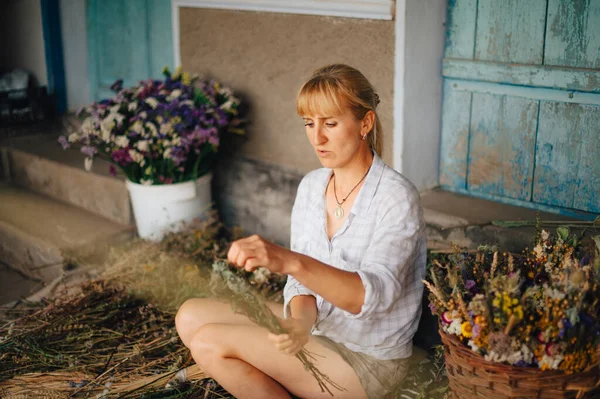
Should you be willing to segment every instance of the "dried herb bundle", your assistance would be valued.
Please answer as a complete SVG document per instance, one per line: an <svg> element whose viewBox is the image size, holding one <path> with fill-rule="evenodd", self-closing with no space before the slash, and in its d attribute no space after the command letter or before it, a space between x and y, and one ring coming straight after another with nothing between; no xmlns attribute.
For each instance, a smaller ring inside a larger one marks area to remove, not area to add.
<svg viewBox="0 0 600 399"><path fill-rule="evenodd" d="M257 294L255 290L244 277L242 272L231 266L225 260L217 260L213 265L214 272L211 281L211 287L213 296L230 301L234 312L247 316L252 322L263 327L276 334L283 334L288 332L280 324L277 317L270 309L261 295ZM333 394L328 385L340 391L346 391L343 387L333 381L326 375L321 372L313 363L316 359L314 354L310 353L306 349L302 349L296 356L303 364L306 369L317 381L323 393L326 391L333 396Z"/></svg>

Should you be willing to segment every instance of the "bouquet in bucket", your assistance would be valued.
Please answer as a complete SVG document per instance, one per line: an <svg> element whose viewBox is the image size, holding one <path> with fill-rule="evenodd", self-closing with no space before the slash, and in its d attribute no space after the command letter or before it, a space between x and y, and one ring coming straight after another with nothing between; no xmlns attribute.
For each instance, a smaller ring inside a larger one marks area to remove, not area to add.
<svg viewBox="0 0 600 399"><path fill-rule="evenodd" d="M138 85L124 89L122 79L114 83L110 88L116 93L114 97L97 102L83 108L77 113L87 115L79 131L60 137L59 142L65 149L74 144L81 146L81 152L86 155L85 168L90 171L94 157L102 157L111 162L111 174L116 175L118 166L130 181L146 185L172 184L196 179L210 171L216 156L221 134L225 132L243 134L242 121L238 116L240 100L233 95L232 91L213 80L201 80L178 69L173 73L163 68L164 79L140 81Z"/></svg>
<svg viewBox="0 0 600 399"><path fill-rule="evenodd" d="M542 370L561 370L567 373L580 372L598 364L598 348L600 333L600 237L596 237L585 249L566 227L559 227L555 236L544 230L537 232L533 249L527 249L520 254L502 253L493 248L481 247L474 253L457 250L442 261L434 260L430 268L428 281L424 282L429 290L430 310L440 318L440 328L444 333L455 336L466 346L489 361L505 363L513 366L536 367Z"/></svg>

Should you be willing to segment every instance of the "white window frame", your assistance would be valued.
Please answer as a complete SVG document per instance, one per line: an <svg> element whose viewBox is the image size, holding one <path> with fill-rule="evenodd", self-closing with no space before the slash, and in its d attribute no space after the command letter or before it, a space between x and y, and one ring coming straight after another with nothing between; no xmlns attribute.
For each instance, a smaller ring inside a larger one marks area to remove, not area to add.
<svg viewBox="0 0 600 399"><path fill-rule="evenodd" d="M184 7L254 11L263 12L272 12L342 17L386 20L394 19L395 0L172 0L172 23L175 58L175 65L181 65L179 34L179 8Z"/></svg>

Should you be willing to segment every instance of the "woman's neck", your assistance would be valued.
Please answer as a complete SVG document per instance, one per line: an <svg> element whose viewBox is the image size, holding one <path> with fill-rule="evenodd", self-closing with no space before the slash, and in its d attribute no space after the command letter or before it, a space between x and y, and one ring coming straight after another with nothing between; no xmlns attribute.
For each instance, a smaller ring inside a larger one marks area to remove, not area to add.
<svg viewBox="0 0 600 399"><path fill-rule="evenodd" d="M347 164L342 167L332 169L335 176L335 184L338 195L347 195L365 175L369 169L373 161L373 154L369 148L365 151L362 151Z"/></svg>

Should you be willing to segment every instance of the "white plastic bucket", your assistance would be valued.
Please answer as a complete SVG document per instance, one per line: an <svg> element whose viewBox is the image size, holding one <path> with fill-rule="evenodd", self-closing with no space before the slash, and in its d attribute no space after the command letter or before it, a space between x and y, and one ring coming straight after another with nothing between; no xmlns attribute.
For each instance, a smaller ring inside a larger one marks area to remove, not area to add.
<svg viewBox="0 0 600 399"><path fill-rule="evenodd" d="M126 182L132 205L138 233L141 238L156 241L161 240L166 233L182 230L183 225L203 216L210 209L212 200L211 185L212 173L208 173L195 181L163 185L144 185L128 181Z"/></svg>

